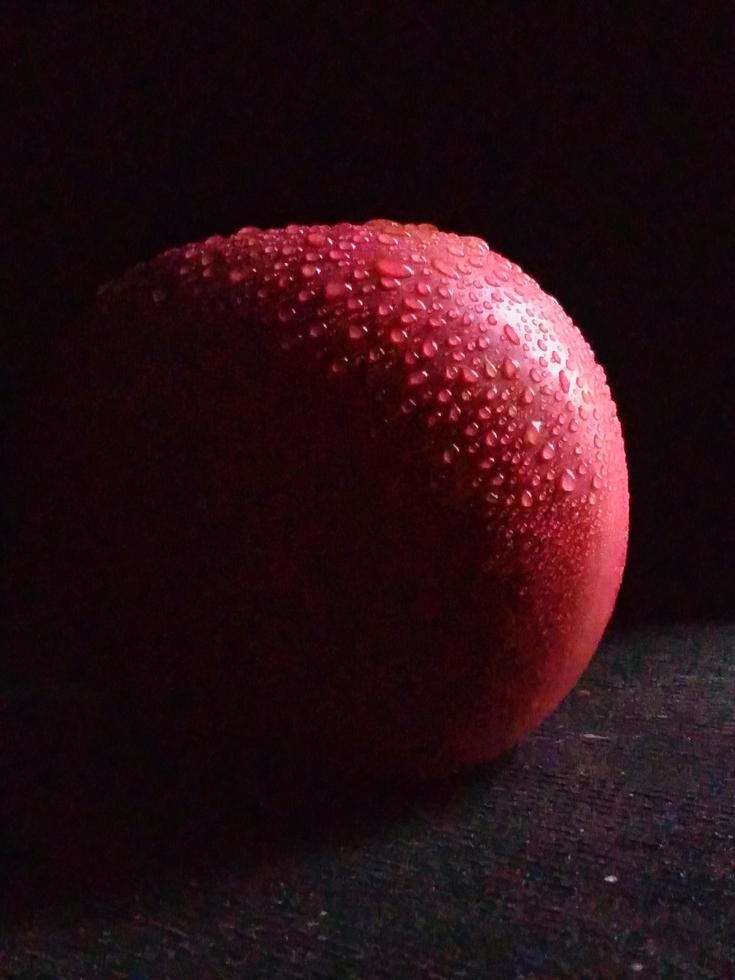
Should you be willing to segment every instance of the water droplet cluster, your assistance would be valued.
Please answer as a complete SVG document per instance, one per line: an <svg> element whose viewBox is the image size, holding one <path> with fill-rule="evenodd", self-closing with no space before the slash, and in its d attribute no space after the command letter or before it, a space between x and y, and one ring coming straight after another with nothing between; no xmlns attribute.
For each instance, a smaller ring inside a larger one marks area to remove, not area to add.
<svg viewBox="0 0 735 980"><path fill-rule="evenodd" d="M163 308L177 288L212 296L213 303L230 305L238 318L289 357L300 357L321 368L326 382L344 385L357 378L371 389L387 426L409 418L420 422L425 450L436 463L436 485L472 500L484 516L495 554L521 551L529 565L544 553L544 542L572 518L579 528L579 558L603 520L612 456L621 452L620 429L604 374L582 336L558 303L516 265L493 251L480 238L444 233L431 224L404 224L378 218L363 225L343 224L263 230L246 226L228 238L217 236L163 254L149 266L155 280L149 302ZM103 303L111 296L108 288L97 299Z"/></svg>

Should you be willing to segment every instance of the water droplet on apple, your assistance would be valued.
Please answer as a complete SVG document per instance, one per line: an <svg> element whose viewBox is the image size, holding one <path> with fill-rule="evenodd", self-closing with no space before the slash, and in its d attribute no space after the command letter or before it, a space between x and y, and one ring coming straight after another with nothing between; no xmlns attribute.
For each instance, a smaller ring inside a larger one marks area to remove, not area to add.
<svg viewBox="0 0 735 980"><path fill-rule="evenodd" d="M528 405L534 402L534 393L530 388L526 387L521 394L520 399L522 403Z"/></svg>
<svg viewBox="0 0 735 980"><path fill-rule="evenodd" d="M444 275L456 279L460 277L456 269L450 264L444 260L438 257L434 257L432 260L432 264L437 271Z"/></svg>
<svg viewBox="0 0 735 980"><path fill-rule="evenodd" d="M524 442L528 445L537 445L541 438L540 431L541 433L542 423L538 420L533 420L526 428L524 432Z"/></svg>
<svg viewBox="0 0 735 980"><path fill-rule="evenodd" d="M565 469L561 474L559 480L559 488L565 493L571 493L574 489L576 485L575 475L570 470Z"/></svg>
<svg viewBox="0 0 735 980"><path fill-rule="evenodd" d="M413 274L413 269L409 266L397 260L386 257L379 257L375 263L375 267L380 276L395 279L407 278Z"/></svg>

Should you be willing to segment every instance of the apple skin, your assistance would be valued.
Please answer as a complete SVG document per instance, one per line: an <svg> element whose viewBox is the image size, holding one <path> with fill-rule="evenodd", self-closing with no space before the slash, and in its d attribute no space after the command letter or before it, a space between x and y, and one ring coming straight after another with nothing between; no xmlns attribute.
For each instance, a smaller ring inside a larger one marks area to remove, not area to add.
<svg viewBox="0 0 735 980"><path fill-rule="evenodd" d="M167 251L100 289L90 313L64 331L16 433L23 516L14 549L13 653L19 666L53 680L80 679L166 733L173 747L222 744L243 767L273 756L346 776L412 781L446 775L495 757L518 742L552 711L577 682L597 647L614 607L626 558L629 504L626 461L620 423L604 373L576 325L533 279L477 238L439 232L433 225L374 222L238 232Z"/></svg>

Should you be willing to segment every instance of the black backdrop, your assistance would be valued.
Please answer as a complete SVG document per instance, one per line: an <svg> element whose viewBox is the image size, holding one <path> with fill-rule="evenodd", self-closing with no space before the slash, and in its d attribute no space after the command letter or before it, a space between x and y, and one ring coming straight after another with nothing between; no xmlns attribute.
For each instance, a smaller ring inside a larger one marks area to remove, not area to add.
<svg viewBox="0 0 735 980"><path fill-rule="evenodd" d="M11 349L42 358L44 339L106 279L168 246L253 224L266 226L386 217L430 221L445 229L481 236L539 280L579 324L606 370L622 418L630 468L632 524L628 566L616 616L620 624L726 616L735 606L729 581L735 508L727 474L733 402L732 338L735 264L724 238L733 225L731 98L735 78L732 18L716 16L716 5L497 4L351 3L169 3L17 4L3 13L7 108L4 184L9 198L7 288L15 307Z"/></svg>
<svg viewBox="0 0 735 980"><path fill-rule="evenodd" d="M210 780L138 743L126 720L66 692L39 691L0 673L0 975L25 980L74 977L176 978L310 976L355 978L625 976L732 976L733 950L733 633L722 621L732 617L735 508L730 479L735 268L725 235L735 226L732 182L735 31L714 4L425 3L138 3L7 3L0 7L4 259L0 271L10 308L0 354L14 410L25 396L29 364L48 355L48 341L92 296L99 283L169 246L254 225L395 218L480 236L535 277L577 321L606 370L623 425L630 472L632 526L626 574L609 635L580 686L515 755L437 791L437 806L382 818L345 845L345 829L326 829L324 807L285 814L257 806L230 783L234 767ZM299 840L316 824L313 850L251 873L245 825L264 816L282 849L281 825ZM7 930L3 903L30 908L119 886L133 905L66 906ZM155 876L160 862L181 872L170 889ZM220 863L205 884L215 843Z"/></svg>

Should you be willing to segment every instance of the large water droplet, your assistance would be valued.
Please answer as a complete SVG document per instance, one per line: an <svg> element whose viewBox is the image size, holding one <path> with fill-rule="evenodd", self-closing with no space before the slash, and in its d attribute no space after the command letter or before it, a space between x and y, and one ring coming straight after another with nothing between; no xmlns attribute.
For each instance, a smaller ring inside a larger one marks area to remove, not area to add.
<svg viewBox="0 0 735 980"><path fill-rule="evenodd" d="M432 260L432 264L437 271L444 275L455 279L459 278L459 274L453 266L439 257L434 257Z"/></svg>
<svg viewBox="0 0 735 980"><path fill-rule="evenodd" d="M340 376L345 374L349 365L349 360L345 357L338 357L330 365L329 371L332 376Z"/></svg>
<svg viewBox="0 0 735 980"><path fill-rule="evenodd" d="M408 378L408 386L412 388L424 385L428 380L428 372L424 370L419 370L411 373Z"/></svg>
<svg viewBox="0 0 735 980"><path fill-rule="evenodd" d="M520 397L520 401L524 404L528 405L534 402L534 395L533 391L529 387L525 387L522 392Z"/></svg>
<svg viewBox="0 0 735 980"><path fill-rule="evenodd" d="M343 281L337 280L331 280L324 286L324 293L326 298L331 301L335 300L344 295L347 291L347 286Z"/></svg>
<svg viewBox="0 0 735 980"><path fill-rule="evenodd" d="M409 294L404 297L403 303L406 308L413 311L426 311L426 305L423 300Z"/></svg>
<svg viewBox="0 0 735 980"><path fill-rule="evenodd" d="M539 420L533 420L526 428L524 432L524 442L528 445L537 445L541 438L540 434L542 427L542 422Z"/></svg>
<svg viewBox="0 0 735 980"><path fill-rule="evenodd" d="M533 504L533 496L530 491L524 490L520 496L520 506L526 509L530 508Z"/></svg>
<svg viewBox="0 0 735 980"><path fill-rule="evenodd" d="M509 324L504 325L504 334L512 343L517 345L520 344L520 338L514 328Z"/></svg>
<svg viewBox="0 0 735 980"><path fill-rule="evenodd" d="M575 475L570 470L565 469L561 474L559 480L559 488L565 493L571 493L574 489L576 485Z"/></svg>
<svg viewBox="0 0 735 980"><path fill-rule="evenodd" d="M386 257L379 257L375 263L375 267L380 276L399 279L408 277L413 274L413 269L409 266L397 260Z"/></svg>

